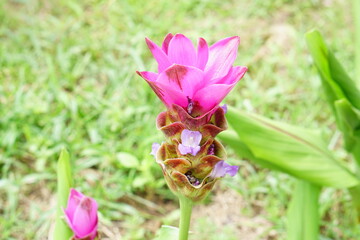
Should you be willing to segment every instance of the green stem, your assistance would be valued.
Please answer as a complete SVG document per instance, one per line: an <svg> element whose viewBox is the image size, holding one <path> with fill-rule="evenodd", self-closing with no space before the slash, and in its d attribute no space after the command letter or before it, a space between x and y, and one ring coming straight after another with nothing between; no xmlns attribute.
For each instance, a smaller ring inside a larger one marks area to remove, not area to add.
<svg viewBox="0 0 360 240"><path fill-rule="evenodd" d="M360 223L360 186L356 186L348 189L351 195L353 204L355 208L357 213L356 215L357 223Z"/></svg>
<svg viewBox="0 0 360 240"><path fill-rule="evenodd" d="M187 198L183 196L179 196L180 206L181 215L180 217L179 236L179 240L187 240L189 231L191 217L193 202Z"/></svg>

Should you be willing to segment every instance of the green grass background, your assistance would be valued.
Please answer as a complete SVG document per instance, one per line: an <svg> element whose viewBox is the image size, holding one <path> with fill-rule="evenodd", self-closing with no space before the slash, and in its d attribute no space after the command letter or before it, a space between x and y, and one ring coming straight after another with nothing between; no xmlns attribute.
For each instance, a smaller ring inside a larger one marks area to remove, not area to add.
<svg viewBox="0 0 360 240"><path fill-rule="evenodd" d="M53 222L55 210L56 162L61 149L65 146L71 153L76 185L78 189L98 200L101 214L101 221L108 229L121 228L122 239L152 239L155 230L145 225L155 218L159 223L176 224L178 213L171 202L175 199L166 187L160 169L149 154L152 142L163 140L162 135L155 127L155 116L165 109L145 82L135 74L135 70L156 70L156 65L144 42L145 35L159 44L168 32L185 34L195 42L199 36L211 43L228 36L240 35L241 43L235 65L247 65L249 72L228 97L225 103L275 119L302 126L320 129L329 142L338 143L339 134L335 130L334 120L323 98L319 78L314 68L304 40L304 33L314 27L321 31L349 73L354 77L354 32L350 1L331 0L293 1L287 0L261 1L212 0L144 1L127 0L87 1L63 0L2 0L0 4L0 239L46 239ZM259 204L264 211L263 216L272 224L259 239L285 239L285 213L293 184L289 176L259 168L248 161L238 159L229 148L230 163L241 165L241 174L231 179L224 179L219 185L221 189L229 187L238 192L246 203L242 214L250 217L255 215L254 203ZM343 190L327 189L321 195L322 230L322 239L358 239L359 231L354 222L349 195ZM230 224L222 229L214 229L215 233L224 230L221 236L214 234L203 239L237 239L234 226ZM206 231L212 223L212 219L201 219L192 225L197 231ZM338 144L330 144L340 158L347 158Z"/></svg>

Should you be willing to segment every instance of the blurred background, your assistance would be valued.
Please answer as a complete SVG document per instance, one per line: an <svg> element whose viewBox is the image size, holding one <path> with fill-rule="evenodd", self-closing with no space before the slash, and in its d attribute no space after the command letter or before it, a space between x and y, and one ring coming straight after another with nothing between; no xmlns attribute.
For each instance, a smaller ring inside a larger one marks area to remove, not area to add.
<svg viewBox="0 0 360 240"><path fill-rule="evenodd" d="M185 34L195 42L201 36L211 44L224 37L240 35L241 43L235 65L246 65L250 69L244 78L225 100L226 104L271 118L300 126L320 129L329 141L334 135L334 120L321 92L320 82L305 43L304 32L316 27L322 32L346 70L353 76L354 31L351 1L331 0L275 0L271 1L215 0L142 1L128 0L92 0L86 1L64 0L1 0L0 5L0 239L47 239L54 222L56 201L56 164L61 148L66 147L71 155L76 188L99 201L100 208L101 230L105 239L152 239L161 224L176 225L179 215L177 200L166 187L161 170L149 153L153 142L161 142L164 138L154 125L157 114L165 109L145 81L135 74L135 70L155 70L157 66L143 40L146 36L159 44L168 32ZM193 238L201 240L272 239L284 239L286 228L286 210L294 180L287 175L261 168L246 159L239 159L228 147L229 163L242 166L237 177L222 179L203 205L195 206L192 224ZM321 239L357 239L360 233L354 222L350 199L346 191L328 188L321 194ZM332 145L340 159L346 156L345 151Z"/></svg>

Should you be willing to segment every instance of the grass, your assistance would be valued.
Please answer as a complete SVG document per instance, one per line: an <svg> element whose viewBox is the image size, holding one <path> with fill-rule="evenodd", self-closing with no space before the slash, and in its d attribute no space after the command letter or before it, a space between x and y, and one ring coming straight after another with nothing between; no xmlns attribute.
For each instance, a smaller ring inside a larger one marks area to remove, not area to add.
<svg viewBox="0 0 360 240"><path fill-rule="evenodd" d="M149 154L151 143L162 140L162 135L155 127L155 117L164 108L145 82L135 74L135 70L154 70L156 66L144 42L145 35L159 43L167 32L181 32L195 40L202 36L212 43L227 36L240 35L242 40L236 65L249 65L249 73L227 99L225 103L294 124L320 129L328 140L334 137L334 121L321 93L320 82L311 62L303 36L306 31L314 27L319 28L348 70L354 69L353 25L348 10L351 6L347 1L293 1L289 0L257 1L184 0L172 2L164 0L154 1L78 1L6 0L0 2L0 229L0 239L45 239L51 227L55 206L56 161L61 148L67 147L72 156L77 188L99 200L103 228L119 229L123 239L150 239L161 223L174 224L179 213L171 202L174 198L165 185L161 171ZM261 169L249 162L240 160L229 150L231 162L242 166L240 175L232 179L224 179L218 189L229 187L241 195L245 203L242 213L249 217L258 215L256 209L260 206L262 216L271 223L261 240L271 235L276 239L285 239L285 212L292 186L291 178L282 174ZM322 239L356 239L359 233L354 224L349 195L343 190L327 189L322 194ZM223 239L232 239L236 226L229 224L223 234ZM211 219L202 219L194 226L200 231L213 223ZM336 153L344 159L345 153L340 150Z"/></svg>

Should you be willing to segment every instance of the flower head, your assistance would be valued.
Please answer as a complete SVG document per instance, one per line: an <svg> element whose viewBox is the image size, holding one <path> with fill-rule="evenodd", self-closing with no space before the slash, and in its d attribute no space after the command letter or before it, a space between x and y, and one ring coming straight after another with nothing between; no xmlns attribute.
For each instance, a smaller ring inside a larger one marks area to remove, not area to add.
<svg viewBox="0 0 360 240"><path fill-rule="evenodd" d="M182 34L168 34L165 38L161 48L149 39L145 39L147 44L154 57L158 63L158 73L143 71L145 72L136 72L147 81L150 86L165 105L169 108L176 104L186 109L188 113L194 116L200 116L206 113L219 104L246 72L248 68L241 66L232 66L237 56L237 50L240 40L237 36L223 39L209 47L206 41L202 38L200 38L196 49L190 40Z"/></svg>
<svg viewBox="0 0 360 240"><path fill-rule="evenodd" d="M71 189L69 196L67 207L64 211L67 222L74 234L74 239L87 239L92 240L96 238L97 232L98 219L97 212L98 206L95 200L84 195L80 192L76 191L75 189Z"/></svg>
<svg viewBox="0 0 360 240"><path fill-rule="evenodd" d="M239 166L232 166L223 161L224 160L220 161L216 164L209 177L213 179L217 178L221 178L225 176L227 174L233 177L238 172Z"/></svg>
<svg viewBox="0 0 360 240"><path fill-rule="evenodd" d="M179 144L178 148L181 154L184 155L189 153L193 155L194 156L199 152L200 148L200 146L199 145L202 138L202 136L200 132L196 131L192 131L185 129L184 129L181 134L181 139L182 143L180 144Z"/></svg>

